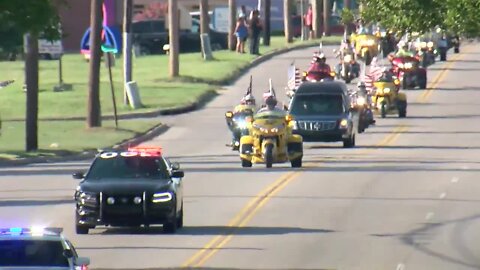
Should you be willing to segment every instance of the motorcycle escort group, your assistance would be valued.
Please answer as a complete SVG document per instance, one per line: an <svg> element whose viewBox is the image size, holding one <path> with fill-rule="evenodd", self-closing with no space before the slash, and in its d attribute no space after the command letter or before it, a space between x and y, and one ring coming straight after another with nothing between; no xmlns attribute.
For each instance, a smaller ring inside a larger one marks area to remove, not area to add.
<svg viewBox="0 0 480 270"><path fill-rule="evenodd" d="M435 63L437 58L446 62L446 51L453 46L455 54L459 52L460 40L457 35L448 40L445 34L438 35L439 31L420 35L416 33L399 37L392 31L388 31L378 27L377 31L353 33L349 39L345 39L339 50L334 50L335 57L340 59L333 69L327 64L322 44L314 54L309 69L302 72L293 62L288 69L288 80L286 95L292 101L297 89L305 82L321 84L325 82L342 80L347 84L358 78L356 89L348 89L351 110L359 114L358 133L361 133L375 123L374 114L384 118L393 113L404 119L407 115L407 96L403 91L417 87L424 90L427 85L427 67ZM303 155L303 136L293 133L294 119L289 113L287 105L277 109L276 94L270 79L270 87L264 95L264 105L257 107L252 91L252 77L250 77L250 84L240 104L231 111L225 112L226 122L232 134L232 141L228 146L239 153L242 167L250 167L254 164L264 164L268 168L277 163L291 163L291 167L301 167Z"/></svg>

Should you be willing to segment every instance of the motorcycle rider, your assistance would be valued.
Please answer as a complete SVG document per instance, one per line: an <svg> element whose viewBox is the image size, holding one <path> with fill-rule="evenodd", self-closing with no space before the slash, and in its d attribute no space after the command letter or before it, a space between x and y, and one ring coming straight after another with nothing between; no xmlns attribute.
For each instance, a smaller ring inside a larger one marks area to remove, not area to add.
<svg viewBox="0 0 480 270"><path fill-rule="evenodd" d="M256 104L256 101L254 97L251 93L247 93L241 100L239 105L238 105L234 108L234 112L240 112L246 110L244 109L248 109L255 108Z"/></svg>
<svg viewBox="0 0 480 270"><path fill-rule="evenodd" d="M376 122L376 120L374 118L373 112L371 109L372 99L370 94L367 89L365 82L361 81L357 83L357 87L358 91L360 97L363 97L367 106L366 105L367 109L365 112L366 114L366 118L369 122L369 124L375 124Z"/></svg>
<svg viewBox="0 0 480 270"><path fill-rule="evenodd" d="M398 45L399 48L395 55L397 57L414 57L414 54L410 51L408 49L408 44L404 42L400 42Z"/></svg>
<svg viewBox="0 0 480 270"><path fill-rule="evenodd" d="M352 72L357 76L355 77L359 77L360 67L360 65L355 61L356 56L355 49L353 45L350 40L349 38L343 40L341 46L339 50L336 54L336 57L341 56L341 60L343 61L345 55L351 55L354 61L352 65ZM336 74L340 74L342 72L340 72L342 68L342 62L338 63L335 68Z"/></svg>
<svg viewBox="0 0 480 270"><path fill-rule="evenodd" d="M265 103L262 107L257 113L254 118L257 117L261 116L270 115L284 117L288 114L287 113L286 111L277 107L278 102L275 94L273 90L270 90L265 93L264 94L264 103Z"/></svg>
<svg viewBox="0 0 480 270"><path fill-rule="evenodd" d="M326 58L323 52L319 54L315 55L311 63L311 65L307 72L317 72L329 74L331 71L330 67L326 62Z"/></svg>

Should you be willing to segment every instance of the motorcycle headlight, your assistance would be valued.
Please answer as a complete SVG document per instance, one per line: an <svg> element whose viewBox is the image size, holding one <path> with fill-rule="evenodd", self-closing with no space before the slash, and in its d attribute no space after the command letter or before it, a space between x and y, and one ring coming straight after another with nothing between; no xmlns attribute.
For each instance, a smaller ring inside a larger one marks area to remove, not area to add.
<svg viewBox="0 0 480 270"><path fill-rule="evenodd" d="M391 89L389 88L384 88L383 91L385 93L390 93Z"/></svg>
<svg viewBox="0 0 480 270"><path fill-rule="evenodd" d="M404 66L406 69L409 69L413 67L413 64L409 62L410 63L405 63Z"/></svg>
<svg viewBox="0 0 480 270"><path fill-rule="evenodd" d="M366 99L363 97L358 97L357 100L357 104L360 106L364 106L366 102Z"/></svg>
<svg viewBox="0 0 480 270"><path fill-rule="evenodd" d="M427 43L427 45L429 48L433 47L434 43L433 45L433 41L432 43L431 41Z"/></svg>
<svg viewBox="0 0 480 270"><path fill-rule="evenodd" d="M168 192L159 192L154 194L152 200L153 203L158 203L171 201L173 197L172 193Z"/></svg>
<svg viewBox="0 0 480 270"><path fill-rule="evenodd" d="M345 63L346 62L350 62L352 59L351 55L345 55L344 58Z"/></svg>
<svg viewBox="0 0 480 270"><path fill-rule="evenodd" d="M371 46L375 44L375 41L371 39L367 39L369 40L364 40L362 43L362 45L367 46Z"/></svg>
<svg viewBox="0 0 480 270"><path fill-rule="evenodd" d="M404 64L403 63L399 63L398 66L400 68L404 68Z"/></svg>
<svg viewBox="0 0 480 270"><path fill-rule="evenodd" d="M425 42L421 42L420 45L421 48L425 48L427 45L427 43Z"/></svg>
<svg viewBox="0 0 480 270"><path fill-rule="evenodd" d="M344 129L348 127L348 120L346 119L342 119L339 124L339 127L342 129Z"/></svg>
<svg viewBox="0 0 480 270"><path fill-rule="evenodd" d="M297 121L293 120L289 123L292 125L293 130L297 130L298 129L298 125Z"/></svg>
<svg viewBox="0 0 480 270"><path fill-rule="evenodd" d="M238 127L238 128L242 129L246 129L247 127L247 122L245 121L240 121L236 122L236 123Z"/></svg>

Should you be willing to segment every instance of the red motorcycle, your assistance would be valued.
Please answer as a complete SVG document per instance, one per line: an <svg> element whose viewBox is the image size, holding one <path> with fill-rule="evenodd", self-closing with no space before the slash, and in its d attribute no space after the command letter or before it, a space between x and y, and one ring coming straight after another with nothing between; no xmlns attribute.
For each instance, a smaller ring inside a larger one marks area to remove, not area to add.
<svg viewBox="0 0 480 270"><path fill-rule="evenodd" d="M329 81L333 81L336 75L337 74L333 71L328 72L324 71L318 71L312 70L314 71L305 71L302 76L302 81L314 82Z"/></svg>
<svg viewBox="0 0 480 270"><path fill-rule="evenodd" d="M401 81L402 89L406 89L418 87L421 89L426 89L427 85L427 72L426 68L422 67L418 58L416 57L405 56L399 57L390 54L389 59L392 64L391 70L396 77Z"/></svg>

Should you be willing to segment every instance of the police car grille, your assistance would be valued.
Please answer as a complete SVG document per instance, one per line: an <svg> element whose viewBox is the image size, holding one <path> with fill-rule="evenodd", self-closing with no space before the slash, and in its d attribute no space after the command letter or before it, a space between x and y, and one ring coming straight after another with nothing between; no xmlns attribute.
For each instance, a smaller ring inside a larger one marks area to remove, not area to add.
<svg viewBox="0 0 480 270"><path fill-rule="evenodd" d="M326 131L335 129L336 125L336 121L298 121L298 125L299 129L303 130L316 131Z"/></svg>
<svg viewBox="0 0 480 270"><path fill-rule="evenodd" d="M105 194L104 197L105 201L108 198L112 197L116 200L115 201L114 205L137 205L135 204L134 203L134 199L135 197L139 197L142 198L142 194L134 195L111 195Z"/></svg>

